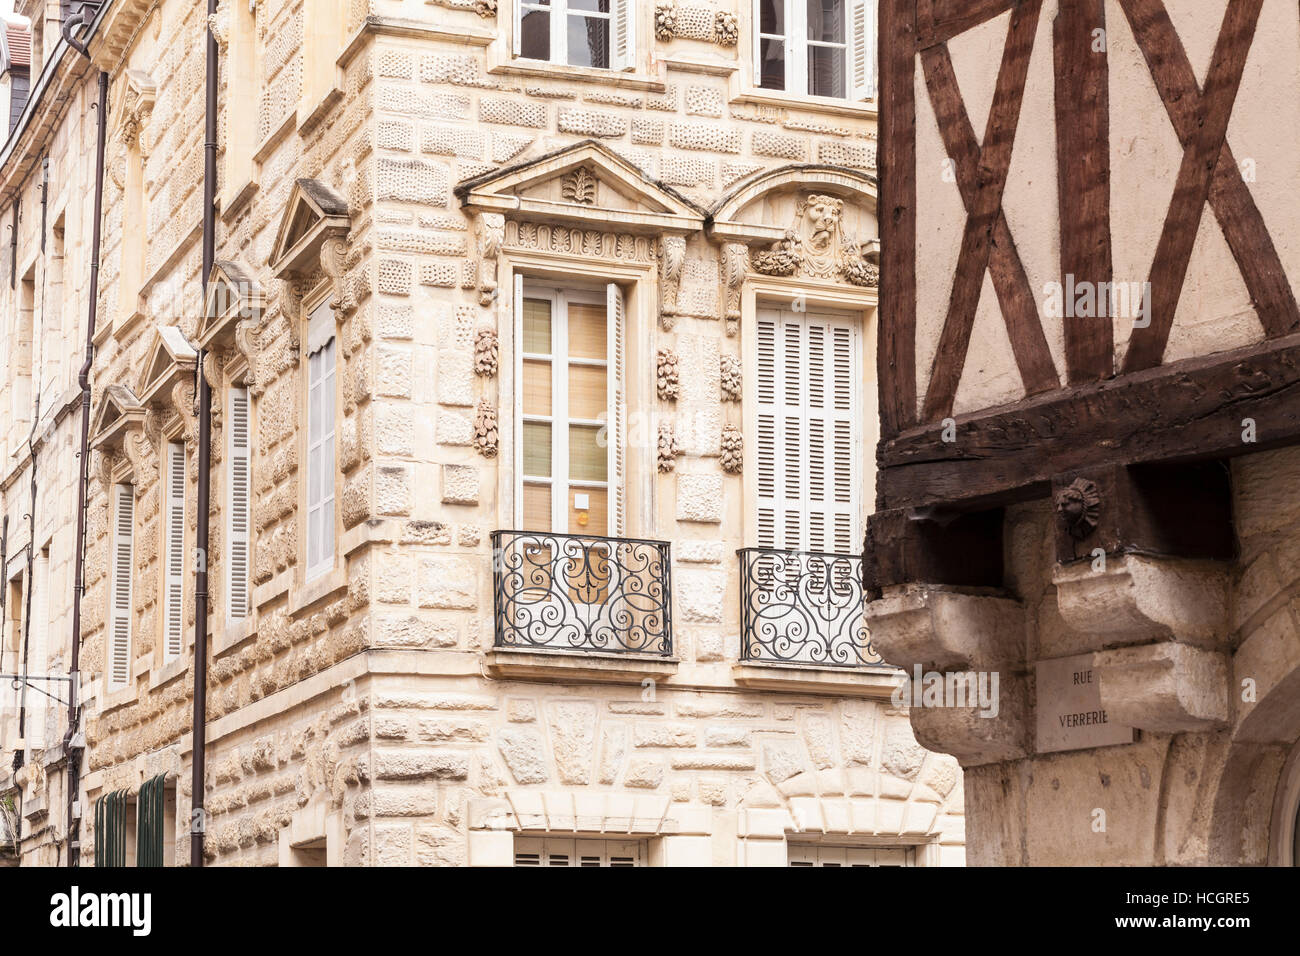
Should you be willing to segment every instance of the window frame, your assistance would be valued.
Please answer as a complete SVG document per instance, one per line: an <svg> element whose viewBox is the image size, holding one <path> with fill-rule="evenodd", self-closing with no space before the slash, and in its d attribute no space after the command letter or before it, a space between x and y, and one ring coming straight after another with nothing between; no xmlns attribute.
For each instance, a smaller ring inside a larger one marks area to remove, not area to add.
<svg viewBox="0 0 1300 956"><path fill-rule="evenodd" d="M584 10L570 6L570 0L552 0L548 4L534 0L513 0L513 28L510 52L513 58L529 64L544 64L563 69L591 70L599 73L610 72L626 72L634 70L638 61L636 21L640 15L640 9L635 0L610 0L608 11ZM603 19L609 24L605 66L576 65L569 62L568 27L570 17ZM548 13L549 46L548 59L524 56L523 51L523 20L527 12L544 12ZM556 29L557 22L563 24L564 29Z"/></svg>
<svg viewBox="0 0 1300 956"><path fill-rule="evenodd" d="M750 75L752 89L762 95L807 99L820 103L848 105L859 104L875 106L878 96L875 61L877 12L875 0L843 0L843 44L809 40L807 0L776 0L781 4L785 34L764 34L760 32L762 0L754 0L752 7L752 34ZM844 52L844 92L841 96L809 92L808 74L809 51L810 46L842 48ZM784 88L778 89L762 86L762 43L763 39L783 39L785 48ZM866 43L862 53L868 74L859 83L854 79L858 42ZM859 40L859 32L867 34L864 41ZM861 24L855 29L855 21L860 15Z"/></svg>
<svg viewBox="0 0 1300 956"><path fill-rule="evenodd" d="M567 288L520 276L520 293L523 299L544 300L551 304L551 351L547 353L525 352L521 325L518 345L520 375L518 380L519 402L516 422L520 451L516 482L519 526L524 524L524 488L528 485L550 485L551 527L544 530L554 534L582 534L569 530L566 520L562 528L556 528L557 517L567 517L572 495L585 489L606 491L606 527L600 536L614 537L621 522L615 513L616 503L615 487L619 482L616 442L607 440L612 426L611 407L618 373L616 358L610 354L611 326L617 320L609 314L609 292L602 294L582 282ZM570 304L599 305L606 309L606 338L605 359L575 358L569 354L569 308ZM603 428L607 437L606 479L602 482L591 480L574 480L570 474L569 433L574 426ZM607 400L604 419L581 419L570 416L568 368L572 365L605 369ZM522 368L527 361L547 361L551 367L550 415L541 415L525 411ZM525 475L523 464L523 441L524 425L548 423L551 433L550 477ZM562 436L556 421L563 423Z"/></svg>
<svg viewBox="0 0 1300 956"><path fill-rule="evenodd" d="M339 421L337 376L338 370L338 332L334 314L327 297L323 297L310 311L304 349L304 419L306 426L303 431L304 516L306 520L306 532L304 536L304 583L312 582L326 575L336 567L338 552L337 522L338 518L338 427ZM312 413L313 359L327 350L333 360L329 371L323 374L321 384L324 389L324 378L329 378L330 428L328 434L322 432L314 442L311 434L313 419ZM311 453L316 448L323 448L328 438L332 455L324 471L330 478L330 493L313 505ZM322 530L313 519L313 510L324 509L327 499L330 511L326 540L328 544L316 561L312 561L313 528L318 535Z"/></svg>

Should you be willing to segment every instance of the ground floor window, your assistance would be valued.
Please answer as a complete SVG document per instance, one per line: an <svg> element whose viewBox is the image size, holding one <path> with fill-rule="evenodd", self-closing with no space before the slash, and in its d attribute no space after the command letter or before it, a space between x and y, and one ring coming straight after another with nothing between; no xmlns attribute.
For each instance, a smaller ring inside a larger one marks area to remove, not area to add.
<svg viewBox="0 0 1300 956"><path fill-rule="evenodd" d="M627 841L594 839L542 837L517 837L514 846L516 867L637 867L646 865L647 849L644 841Z"/></svg>
<svg viewBox="0 0 1300 956"><path fill-rule="evenodd" d="M788 853L789 867L833 867L914 866L915 851L914 847L859 847L790 843Z"/></svg>

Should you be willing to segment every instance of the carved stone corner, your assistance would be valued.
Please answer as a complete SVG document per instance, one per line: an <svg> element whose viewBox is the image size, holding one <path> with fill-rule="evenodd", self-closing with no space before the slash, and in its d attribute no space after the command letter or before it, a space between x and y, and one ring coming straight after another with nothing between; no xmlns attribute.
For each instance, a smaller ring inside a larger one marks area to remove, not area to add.
<svg viewBox="0 0 1300 956"><path fill-rule="evenodd" d="M1107 556L1101 569L1093 562L1079 562L1054 567L1053 576L1060 615L1074 630L1094 636L1096 651L1105 645L1148 643L1154 640L1171 640L1212 649L1220 647L1228 631L1228 572L1224 564L1129 554Z"/></svg>
<svg viewBox="0 0 1300 956"><path fill-rule="evenodd" d="M865 612L873 646L883 658L896 666L910 669L918 665L928 669L945 670L974 668L983 669L1020 664L1024 661L1025 609L1018 601L994 595L965 593L926 585L897 585L885 589L881 597L866 604Z"/></svg>
<svg viewBox="0 0 1300 956"><path fill-rule="evenodd" d="M995 707L968 706L910 707L909 715L917 742L928 750L951 754L965 767L1021 759L1032 753L1033 728L1027 680L1022 676L999 671Z"/></svg>
<svg viewBox="0 0 1300 956"><path fill-rule="evenodd" d="M1155 732L1172 734L1213 730L1227 727L1232 714L1229 698L1230 665L1226 654L1172 641L1099 651L1094 656L1094 668L1099 685L1102 704L1109 718L1117 723Z"/></svg>

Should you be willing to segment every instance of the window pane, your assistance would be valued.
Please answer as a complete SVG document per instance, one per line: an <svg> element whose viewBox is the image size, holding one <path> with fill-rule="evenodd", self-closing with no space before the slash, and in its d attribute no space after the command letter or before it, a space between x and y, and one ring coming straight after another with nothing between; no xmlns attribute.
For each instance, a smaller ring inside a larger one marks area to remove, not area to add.
<svg viewBox="0 0 1300 956"><path fill-rule="evenodd" d="M530 415L550 415L552 411L552 369L550 361L526 360L523 363L523 413Z"/></svg>
<svg viewBox="0 0 1300 956"><path fill-rule="evenodd" d="M571 10L580 10L605 13L609 13L609 0L569 0L568 7Z"/></svg>
<svg viewBox="0 0 1300 956"><path fill-rule="evenodd" d="M606 489L571 488L569 496L569 505L568 532L572 533L604 536L608 534L608 493ZM587 522L584 526L581 522L581 512L574 505L574 494L587 495Z"/></svg>
<svg viewBox="0 0 1300 956"><path fill-rule="evenodd" d="M845 21L843 0L807 0L808 40L836 43L845 43Z"/></svg>
<svg viewBox="0 0 1300 956"><path fill-rule="evenodd" d="M550 485L527 484L523 485L523 530L551 532L551 489Z"/></svg>
<svg viewBox="0 0 1300 956"><path fill-rule="evenodd" d="M605 18L578 16L570 16L568 26L568 65L602 68L609 68L609 20Z"/></svg>
<svg viewBox="0 0 1300 956"><path fill-rule="evenodd" d="M759 6L760 32L764 34L784 35L785 31L784 18L784 0L760 0Z"/></svg>
<svg viewBox="0 0 1300 956"><path fill-rule="evenodd" d="M606 367L596 367L571 365L569 372L569 418L595 420L605 414L608 406L607 371Z"/></svg>
<svg viewBox="0 0 1300 956"><path fill-rule="evenodd" d="M520 53L522 57L543 60L550 60L550 11L531 10L525 9L521 19Z"/></svg>
<svg viewBox="0 0 1300 956"><path fill-rule="evenodd" d="M760 87L766 89L785 90L785 51L784 40L778 39L761 39L760 44Z"/></svg>
<svg viewBox="0 0 1300 956"><path fill-rule="evenodd" d="M605 304L570 303L568 310L569 355L574 358L605 359L607 346L606 309Z"/></svg>
<svg viewBox="0 0 1300 956"><path fill-rule="evenodd" d="M597 440L602 430L602 426L569 425L569 469L571 481L607 481L608 450L604 443Z"/></svg>
<svg viewBox="0 0 1300 956"><path fill-rule="evenodd" d="M523 427L523 470L525 475L537 477L550 477L552 462L552 429L549 423L524 422Z"/></svg>
<svg viewBox="0 0 1300 956"><path fill-rule="evenodd" d="M808 51L809 77L808 90L811 95L834 97L845 97L845 49L841 47L825 47L809 46Z"/></svg>
<svg viewBox="0 0 1300 956"><path fill-rule="evenodd" d="M547 354L551 353L551 305L548 299L525 299L522 318L523 332L523 350L528 353Z"/></svg>

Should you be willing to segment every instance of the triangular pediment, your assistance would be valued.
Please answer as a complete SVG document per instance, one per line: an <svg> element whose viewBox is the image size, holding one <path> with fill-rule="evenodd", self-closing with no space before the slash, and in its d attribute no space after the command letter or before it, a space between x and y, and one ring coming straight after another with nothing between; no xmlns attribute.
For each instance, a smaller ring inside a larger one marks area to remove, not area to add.
<svg viewBox="0 0 1300 956"><path fill-rule="evenodd" d="M233 336L235 323L245 318L256 319L265 308L265 292L252 273L240 264L230 260L216 260L208 280L205 310L197 335L198 346L208 350L214 345L226 345Z"/></svg>
<svg viewBox="0 0 1300 956"><path fill-rule="evenodd" d="M92 420L91 431L93 448L118 445L126 428L135 423L142 423L145 416L144 408L131 390L124 385L112 384L106 386Z"/></svg>
<svg viewBox="0 0 1300 956"><path fill-rule="evenodd" d="M136 392L143 404L147 405L159 395L167 391L178 376L185 374L192 375L197 358L197 352L177 326L159 326L156 332L154 342L137 385Z"/></svg>
<svg viewBox="0 0 1300 956"><path fill-rule="evenodd" d="M569 223L646 232L691 231L701 228L707 212L681 193L646 176L642 170L600 142L585 141L525 162L463 181L454 190L466 209L503 214L510 218Z"/></svg>
<svg viewBox="0 0 1300 956"><path fill-rule="evenodd" d="M277 277L283 278L314 267L322 241L331 235L346 235L350 228L347 203L336 191L321 181L312 179L298 179L291 192L277 234L270 259L271 265Z"/></svg>

